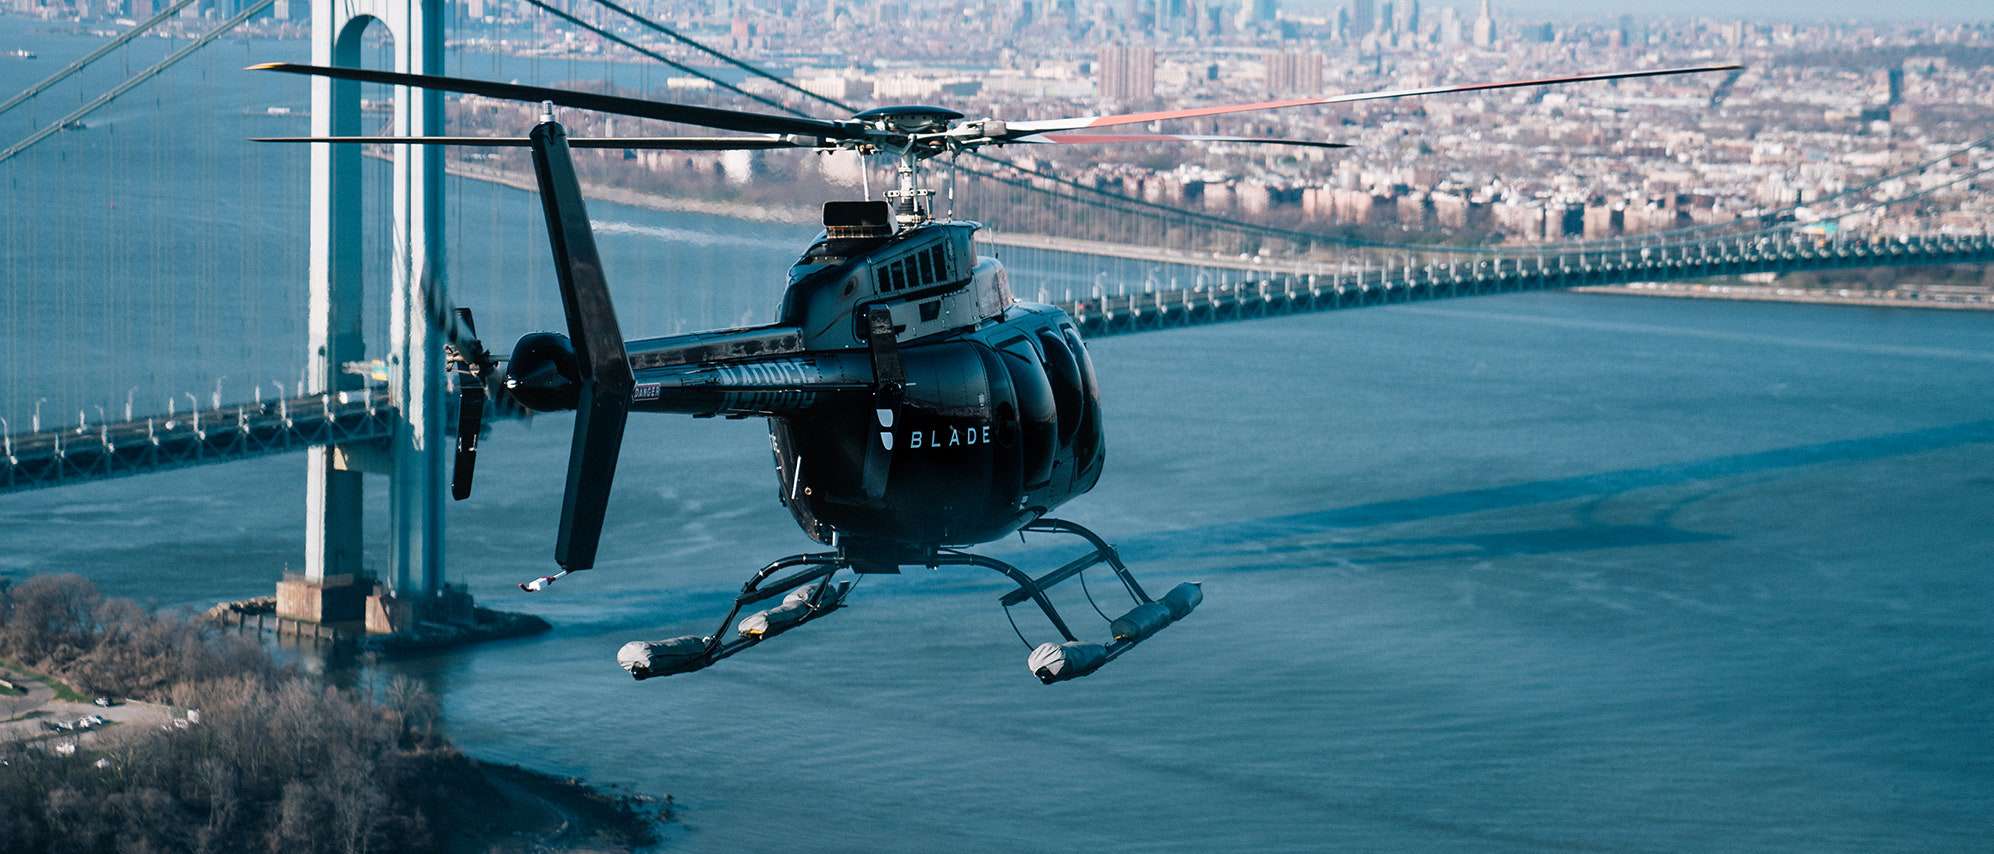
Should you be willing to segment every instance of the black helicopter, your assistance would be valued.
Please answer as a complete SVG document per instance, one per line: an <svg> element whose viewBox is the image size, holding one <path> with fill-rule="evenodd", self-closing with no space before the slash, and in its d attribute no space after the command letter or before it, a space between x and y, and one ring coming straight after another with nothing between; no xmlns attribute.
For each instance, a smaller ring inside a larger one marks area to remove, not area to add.
<svg viewBox="0 0 1994 854"><path fill-rule="evenodd" d="M976 252L977 223L931 217L932 190L919 186L918 167L927 159L994 145L1212 141L1341 148L1330 142L1200 135L1088 133L1094 129L1246 112L1446 93L1733 70L1735 64L1373 92L1141 113L1020 122L969 121L957 111L928 106L882 106L839 121L771 115L506 83L362 69L271 63L250 68L543 103L544 116L525 138L352 136L271 138L262 141L520 146L531 148L569 331L532 333L517 342L503 365L478 342L469 309L457 308L449 354L462 402L452 492L468 497L489 394L494 392L531 411L576 411L555 559L561 570L519 586L531 592L593 565L628 412L768 418L780 499L806 534L831 549L769 562L746 583L716 633L624 645L618 662L637 679L695 671L841 607L853 581L832 582L837 572L896 573L904 566L977 566L1000 572L1018 585L999 600L1006 609L1029 600L1040 608L1063 641L1033 647L1027 668L1045 684L1089 674L1198 607L1202 588L1190 581L1152 598L1101 536L1048 513L1096 485L1106 460L1102 409L1093 365L1075 322L1057 307L1018 301L1000 262ZM570 148L854 151L895 158L898 185L880 200L825 203L822 232L790 269L788 286L774 324L625 341L616 317L570 155ZM1081 642L1046 595L1047 589L1105 563L1136 604L1110 623L1111 643ZM569 138L552 114L555 106L682 123L753 136ZM966 549L1016 532L1068 533L1086 542L1087 552L1039 577ZM741 610L780 597L780 605L758 611L727 631Z"/></svg>

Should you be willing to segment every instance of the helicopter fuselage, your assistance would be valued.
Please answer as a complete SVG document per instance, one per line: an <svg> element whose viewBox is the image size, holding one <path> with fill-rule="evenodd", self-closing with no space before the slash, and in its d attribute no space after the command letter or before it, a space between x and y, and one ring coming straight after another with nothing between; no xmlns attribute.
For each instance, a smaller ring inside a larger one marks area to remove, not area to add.
<svg viewBox="0 0 1994 854"><path fill-rule="evenodd" d="M925 562L938 548L986 543L1007 535L1093 487L1106 460L1101 410L1093 367L1075 322L1057 307L1015 301L1001 262L974 254L975 223L932 222L886 234L837 228L827 217L827 231L793 268L777 324L625 342L635 382L632 411L768 418L779 498L810 538L840 547L856 565L882 571ZM508 370L513 396L534 410L572 407L565 385L573 355L562 336L544 333L520 341ZM899 376L895 388L883 391L875 369L880 343L891 343ZM882 307L892 319L893 341L875 342L859 320Z"/></svg>
<svg viewBox="0 0 1994 854"><path fill-rule="evenodd" d="M879 408L863 395L826 395L806 411L769 418L781 498L805 533L829 544L835 535L850 554L886 565L922 562L937 546L978 544L1001 538L1093 487L1106 461L1101 414L1092 368L1072 320L1051 306L1016 304L991 324L901 348L908 385L897 407ZM882 481L866 474L884 453L887 475Z"/></svg>

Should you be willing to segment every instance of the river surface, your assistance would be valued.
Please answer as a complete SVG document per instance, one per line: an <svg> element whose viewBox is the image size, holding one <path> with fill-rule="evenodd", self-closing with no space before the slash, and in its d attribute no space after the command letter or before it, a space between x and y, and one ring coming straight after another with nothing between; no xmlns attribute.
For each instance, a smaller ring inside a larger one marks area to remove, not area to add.
<svg viewBox="0 0 1994 854"><path fill-rule="evenodd" d="M1937 851L1983 848L1994 807L1994 315L1538 294L1362 310L1103 340L1093 347L1107 408L1110 463L1098 489L1060 511L1112 539L1152 591L1200 578L1208 598L1197 613L1086 680L1042 688L997 604L1001 583L960 570L865 578L845 611L699 674L633 684L613 663L623 641L710 631L743 577L771 558L811 548L776 501L763 424L653 417L631 423L598 569L529 597L511 586L548 568L570 422L560 416L500 425L484 446L476 496L450 506L449 572L491 606L543 614L555 627L543 636L393 664L439 690L450 735L473 755L677 797L684 819L665 833L668 850L1009 851L1617 850ZM303 459L280 457L0 498L0 572L81 571L112 593L175 607L262 593L303 555ZM809 227L601 206L594 208L626 330L634 334L764 318ZM560 321L533 198L517 191L454 181L453 283L493 342ZM223 233L227 266L255 250L278 273L299 253L302 188L272 188L272 222ZM222 299L212 311L242 339L215 360L302 349L301 296L277 295L250 324ZM16 370L2 412L30 397L125 385L116 365ZM141 205L63 213L172 260L187 249ZM64 275L81 315L120 286L15 257L10 290L47 294L39 279ZM1037 571L1069 556L1062 542L991 547ZM9 37L40 39L44 74L72 43L3 18ZM47 347L47 324L16 313L8 347ZM1106 636L1076 588L1057 596L1088 634ZM14 176L38 193L61 176ZM1021 610L1027 634L1050 633Z"/></svg>

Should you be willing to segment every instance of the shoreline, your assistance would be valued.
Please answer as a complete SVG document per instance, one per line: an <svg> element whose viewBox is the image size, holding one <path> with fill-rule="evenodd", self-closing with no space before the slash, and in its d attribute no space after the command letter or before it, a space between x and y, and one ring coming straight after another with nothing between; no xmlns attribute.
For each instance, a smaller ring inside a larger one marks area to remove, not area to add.
<svg viewBox="0 0 1994 854"><path fill-rule="evenodd" d="M466 772L478 776L471 783L489 788L503 799L505 820L494 820L490 803L463 804L462 817L465 827L483 827L484 831L451 838L444 848L452 851L529 850L646 850L661 845L661 829L675 820L675 800L669 795L659 798L640 793L614 794L576 777L566 777L514 764L489 761L458 753Z"/></svg>
<svg viewBox="0 0 1994 854"><path fill-rule="evenodd" d="M1951 301L1923 296L1924 292L1915 288L1854 293L1841 288L1836 290L1733 284L1676 283L1670 282L1566 288L1571 293L1655 298L1696 299L1952 311L1994 312L1994 293L1985 294L1986 302ZM607 202L658 211L705 214L751 221L797 225L816 222L814 213L807 208L674 197L601 184L584 185L591 195ZM448 161L446 174L500 185L537 193L537 184L531 174ZM981 238L997 245L1029 245L1031 236L1021 235L1008 241L993 232ZM1175 263L1196 264L1208 262L1191 256Z"/></svg>
<svg viewBox="0 0 1994 854"><path fill-rule="evenodd" d="M148 610L130 599L107 597L81 575L36 573L19 580L0 577L0 612L10 620L0 646L0 767L0 814L10 816L7 851L99 850L134 843L156 850L180 850L194 839L169 824L131 825L124 804L142 797L152 814L220 815L199 832L199 845L215 850L319 848L324 833L335 832L349 849L376 841L426 850L461 852L532 850L634 851L655 849L676 817L674 797L473 756L449 739L439 700L427 684L404 676L341 680L322 668L278 660L260 637L244 637L197 614ZM63 791L60 813L48 810L56 791ZM215 768L228 770L227 785L214 783Z"/></svg>
<svg viewBox="0 0 1994 854"><path fill-rule="evenodd" d="M1971 312L1994 312L1994 301L1986 302L1948 301L1920 296L1923 292L1914 289L1849 293L1820 289L1822 293L1812 293L1813 289L1791 288L1736 284L1670 283L1633 283L1628 285L1590 286L1568 289L1573 293L1629 297L1775 303Z"/></svg>

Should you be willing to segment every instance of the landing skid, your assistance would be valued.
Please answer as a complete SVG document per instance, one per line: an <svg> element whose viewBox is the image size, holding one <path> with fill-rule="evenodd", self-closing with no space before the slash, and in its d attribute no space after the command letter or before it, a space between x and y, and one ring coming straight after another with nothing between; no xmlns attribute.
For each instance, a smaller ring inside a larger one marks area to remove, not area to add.
<svg viewBox="0 0 1994 854"><path fill-rule="evenodd" d="M1034 645L1017 633L1029 650L1028 668L1044 685L1090 674L1189 613L1203 600L1200 586L1194 582L1181 583L1160 599L1152 599L1125 566L1114 548L1088 529L1071 522L1047 518L1025 525L1022 532L1071 534L1087 541L1090 551L1037 578L1004 561L956 549L938 548L928 557L927 567L972 566L995 570L1018 585L999 599L1009 618L1011 607L1030 600L1039 607L1064 642ZM843 551L793 555L770 563L750 578L714 634L626 644L618 653L618 662L637 680L701 670L782 633L840 609L854 582L831 580L837 572L856 569ZM1079 577L1091 607L1109 626L1112 640L1105 644L1079 641L1046 592L1057 584ZM1085 585L1084 571L1106 563L1135 606L1118 618L1108 618ZM756 612L734 625L743 609L783 596L782 605ZM793 569L772 582L769 578Z"/></svg>

